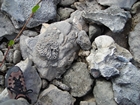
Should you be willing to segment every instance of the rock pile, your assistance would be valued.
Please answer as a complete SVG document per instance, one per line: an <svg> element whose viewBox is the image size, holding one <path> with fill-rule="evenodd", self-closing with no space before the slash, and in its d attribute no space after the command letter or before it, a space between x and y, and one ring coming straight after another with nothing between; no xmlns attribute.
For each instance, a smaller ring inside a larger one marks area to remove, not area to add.
<svg viewBox="0 0 140 105"><path fill-rule="evenodd" d="M26 29L18 39L10 50L3 65L0 68L0 102L3 102L9 99L7 89L4 89L4 76L9 68L16 66L20 67L24 74L27 87L27 89L31 89L34 91L30 95L33 105L140 105L140 67L139 69L140 59L139 49L140 43L140 31L140 10L139 12L140 5L140 1L136 0L70 0L43 0L40 4L40 9L34 15L28 24ZM7 49L7 44L9 40L14 39L17 34L27 19L30 13L32 8L39 0L1 0L0 3L1 8L0 15L0 62L2 61Z"/></svg>

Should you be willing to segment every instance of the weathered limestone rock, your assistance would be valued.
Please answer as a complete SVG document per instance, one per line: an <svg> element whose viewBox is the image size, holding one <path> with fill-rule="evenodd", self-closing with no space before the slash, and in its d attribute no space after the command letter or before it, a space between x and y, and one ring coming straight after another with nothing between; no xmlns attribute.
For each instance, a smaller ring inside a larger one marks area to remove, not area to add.
<svg viewBox="0 0 140 105"><path fill-rule="evenodd" d="M80 105L96 105L96 103L94 102L82 101L81 100Z"/></svg>
<svg viewBox="0 0 140 105"><path fill-rule="evenodd" d="M106 6L110 6L114 5L119 7L122 8L127 9L131 9L131 6L138 0L98 0L96 1L102 5Z"/></svg>
<svg viewBox="0 0 140 105"><path fill-rule="evenodd" d="M20 62L21 60L21 52L19 50L15 50L13 54L13 63L16 64Z"/></svg>
<svg viewBox="0 0 140 105"><path fill-rule="evenodd" d="M140 62L140 52L139 54L140 50L140 33L139 35L140 29L140 23L138 23L135 28L134 31L132 31L129 35L129 41L130 51L134 57L134 60L138 62L139 64Z"/></svg>
<svg viewBox="0 0 140 105"><path fill-rule="evenodd" d="M96 83L95 87L94 88L93 93L95 97L97 105L117 105L117 104L114 99L113 95L112 84L108 81L101 81L97 80Z"/></svg>
<svg viewBox="0 0 140 105"><path fill-rule="evenodd" d="M125 65L124 66L120 71L120 75L113 79L112 83L113 82L114 97L116 102L120 105L139 105L140 101L139 99L140 93L139 94L140 88L140 70L137 69L133 64L129 63Z"/></svg>
<svg viewBox="0 0 140 105"><path fill-rule="evenodd" d="M0 85L3 86L4 86L4 76L2 75L0 75Z"/></svg>
<svg viewBox="0 0 140 105"><path fill-rule="evenodd" d="M35 68L36 67L32 67L32 62L28 59L24 60L26 61L22 61L15 66L18 66L23 72L24 76L27 89L32 89L33 91L33 92L29 94L30 99L31 97L32 103L33 104L36 102L39 95L39 94L41 87L41 83L42 85L41 80Z"/></svg>
<svg viewBox="0 0 140 105"><path fill-rule="evenodd" d="M60 3L59 4L63 6L69 6L73 4L76 0L60 0Z"/></svg>
<svg viewBox="0 0 140 105"><path fill-rule="evenodd" d="M43 32L39 35L38 36L29 38L30 37L25 36L21 36L20 39L20 48L24 59L28 57L32 60L35 64L36 65L41 77L44 78L48 79L50 81L54 79L55 78L60 78L63 73L68 69L76 57L79 50L81 48L84 50L89 50L91 47L91 43L85 31L80 28L83 26L82 22L80 23L81 20L77 20L77 17L74 16L74 19L70 19L66 21L57 22L49 25L46 29L44 33ZM75 23L78 22L78 24ZM81 27L77 27L80 26L82 26Z"/></svg>
<svg viewBox="0 0 140 105"><path fill-rule="evenodd" d="M75 100L68 92L59 90L58 88L53 85L50 85L49 87L42 92L41 93L39 97L39 99L37 103L39 103L36 105L74 105Z"/></svg>
<svg viewBox="0 0 140 105"><path fill-rule="evenodd" d="M83 15L84 18L91 23L93 23L102 24L108 27L111 31L115 32L119 32L123 31L123 29L125 25L125 24L130 17L131 19L131 16L129 12L127 11L123 11L125 10L118 8L120 7L111 6L113 7L110 7L104 10L90 11L91 12L85 11L85 13Z"/></svg>
<svg viewBox="0 0 140 105"><path fill-rule="evenodd" d="M7 39L11 39L15 37L16 36L13 36L15 32L15 29L11 22L6 15L5 15L0 12L0 39L1 41L2 37L6 37Z"/></svg>
<svg viewBox="0 0 140 105"><path fill-rule="evenodd" d="M97 37L93 43L92 45L92 49L90 54L86 59L89 65L89 68L91 73L94 78L96 78L100 76L100 74L104 77L108 78L107 79L114 76L119 75L119 71L122 66L129 62L132 58L132 57L131 53L127 50L117 45L111 37L104 35Z"/></svg>
<svg viewBox="0 0 140 105"><path fill-rule="evenodd" d="M72 65L72 66L67 72L64 76L63 82L70 87L71 91L70 92L72 96L77 97L81 97L87 94L87 91L88 93L91 89L93 82L93 80L92 80L88 71L87 66L86 64L81 62L78 62Z"/></svg>
<svg viewBox="0 0 140 105"><path fill-rule="evenodd" d="M1 9L6 12L10 15L13 23L16 28L20 28L25 22L31 13L32 7L39 1L37 0L29 0L31 1L25 0L4 0L2 4L2 5ZM31 19L27 25L28 28L32 28L41 24L50 20L54 19L56 16L56 5L58 4L59 0L42 0L41 4L40 2L40 7L39 9Z"/></svg>

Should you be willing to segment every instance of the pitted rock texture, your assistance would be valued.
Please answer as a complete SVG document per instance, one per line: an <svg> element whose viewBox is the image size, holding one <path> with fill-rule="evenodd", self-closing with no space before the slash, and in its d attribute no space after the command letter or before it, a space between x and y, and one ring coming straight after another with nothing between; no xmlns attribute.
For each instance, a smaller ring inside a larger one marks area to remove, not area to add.
<svg viewBox="0 0 140 105"><path fill-rule="evenodd" d="M89 12L90 11L85 11L85 13L83 13L83 17L88 21L90 22L88 23L93 23L102 24L108 27L111 31L115 33L115 32L119 32L123 31L125 25L128 19L131 18L130 12L126 11L125 11L122 9L118 7L113 6L111 7L110 7L104 10L91 11Z"/></svg>
<svg viewBox="0 0 140 105"><path fill-rule="evenodd" d="M52 24L49 25L46 29L44 33L42 33L38 36L30 38L26 36L21 36L21 38L20 45L22 54L24 59L28 57L32 60L35 64L36 65L41 77L44 78L48 79L50 81L55 78L60 78L63 73L67 70L76 57L77 54L80 48L80 47L84 50L89 50L91 47L91 43L85 31L81 29L79 29L79 27L75 25L75 20L73 23L67 22L68 20L67 21L63 21ZM82 26L80 23L78 24Z"/></svg>
<svg viewBox="0 0 140 105"><path fill-rule="evenodd" d="M4 0L2 4L1 10L6 12L11 16L12 22L13 22L15 27L18 28L22 27L25 22L31 13L33 11L31 11L33 6L39 1L37 0L29 0L31 1L25 0ZM59 2L59 0L42 0L41 4L40 2L40 7L38 11L36 12L27 25L28 28L32 28L50 20L53 20L56 16L56 6Z"/></svg>
<svg viewBox="0 0 140 105"><path fill-rule="evenodd" d="M100 75L100 74L104 77L108 78L107 79L114 76L119 75L119 71L122 66L129 62L132 58L132 57L131 53L127 50L123 48L116 44L112 38L108 36L104 35L97 37L93 43L92 45L92 49L90 54L86 59L89 65L90 73L91 71L92 76L96 78L101 76Z"/></svg>

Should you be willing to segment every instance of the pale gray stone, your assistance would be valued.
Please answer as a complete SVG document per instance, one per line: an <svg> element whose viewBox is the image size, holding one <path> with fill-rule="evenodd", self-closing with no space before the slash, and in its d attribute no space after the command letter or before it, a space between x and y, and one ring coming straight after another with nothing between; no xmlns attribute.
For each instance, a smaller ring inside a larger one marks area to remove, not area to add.
<svg viewBox="0 0 140 105"><path fill-rule="evenodd" d="M2 4L1 10L5 11L6 12L11 16L12 22L13 22L15 27L18 28L22 27L25 22L31 13L32 7L35 6L38 1L39 0L29 0L31 1L25 0L16 0L18 1L12 0L4 0L4 2ZM59 0L42 0L41 4L40 2L40 7L36 13L34 14L33 19L32 17L27 25L28 28L32 28L37 26L45 22L49 22L47 21L54 19L56 16L56 5L58 4Z"/></svg>
<svg viewBox="0 0 140 105"><path fill-rule="evenodd" d="M3 60L4 56L1 50L0 52L0 62Z"/></svg>
<svg viewBox="0 0 140 105"><path fill-rule="evenodd" d="M62 6L69 6L73 4L76 0L60 0L60 3L58 3Z"/></svg>
<svg viewBox="0 0 140 105"><path fill-rule="evenodd" d="M140 13L140 1L136 3L132 6L131 11L132 14Z"/></svg>
<svg viewBox="0 0 140 105"><path fill-rule="evenodd" d="M15 64L20 62L21 60L21 52L19 50L15 50L13 53L13 63Z"/></svg>
<svg viewBox="0 0 140 105"><path fill-rule="evenodd" d="M123 67L120 71L120 75L113 79L113 88L115 101L120 105L139 105L140 101L139 99L140 93L139 94L140 88L140 70L136 68L133 64L129 63L127 63L127 64L123 66Z"/></svg>
<svg viewBox="0 0 140 105"><path fill-rule="evenodd" d="M70 89L68 86L60 81L56 80L54 80L52 81L53 85L54 85L61 89L65 91L69 91Z"/></svg>
<svg viewBox="0 0 140 105"><path fill-rule="evenodd" d="M39 105L74 105L75 100L68 92L59 90L58 88L53 85L50 85L48 88L41 92L40 97L39 95L39 100L38 101Z"/></svg>
<svg viewBox="0 0 140 105"><path fill-rule="evenodd" d="M119 7L122 8L127 9L131 9L131 6L138 0L98 0L96 1L102 5L106 6L110 6L114 5Z"/></svg>
<svg viewBox="0 0 140 105"><path fill-rule="evenodd" d="M140 33L139 35L140 29L140 23L138 23L135 28L131 33L130 31L129 37L129 41L130 51L134 57L134 60L138 62L139 64L140 62L140 52L139 54L140 50Z"/></svg>
<svg viewBox="0 0 140 105"><path fill-rule="evenodd" d="M42 80L42 84L41 88L43 89L47 88L49 84L47 80L43 79Z"/></svg>
<svg viewBox="0 0 140 105"><path fill-rule="evenodd" d="M60 7L59 9L58 7L58 15L60 16L60 20L64 20L68 18L69 18L71 13L74 12L74 9L65 7L65 8Z"/></svg>
<svg viewBox="0 0 140 105"><path fill-rule="evenodd" d="M4 86L4 76L2 75L0 75L0 85L3 86Z"/></svg>
<svg viewBox="0 0 140 105"><path fill-rule="evenodd" d="M110 7L104 10L99 10L94 12L94 11L89 12L87 11L84 12L83 17L88 21L91 23L93 23L102 24L106 26L113 32L119 32L123 31L125 25L128 19L131 18L130 12L126 11L125 11L122 9L118 7L113 6L111 7Z"/></svg>
<svg viewBox="0 0 140 105"><path fill-rule="evenodd" d="M96 103L94 102L82 101L81 100L80 105L96 105Z"/></svg>
<svg viewBox="0 0 140 105"><path fill-rule="evenodd" d="M127 50L123 48L116 44L112 38L108 36L104 35L97 37L93 43L92 45L92 49L90 54L87 58L86 56L87 63L88 61L90 71L92 76L96 78L100 76L100 74L104 77L108 78L107 79L114 76L119 75L119 71L122 66L129 62L132 58L132 57L131 53Z"/></svg>
<svg viewBox="0 0 140 105"><path fill-rule="evenodd" d="M112 86L111 82L107 81L102 80L104 81L102 81L98 80L97 79L96 84L94 88L93 93L94 94L97 105L117 105L117 104L114 99L113 94Z"/></svg>
<svg viewBox="0 0 140 105"><path fill-rule="evenodd" d="M14 50L12 49L10 49L6 57L6 61L10 63L14 62L13 61L13 54ZM8 49L4 52L6 53L6 52Z"/></svg>
<svg viewBox="0 0 140 105"><path fill-rule="evenodd" d="M78 20L79 17L74 17L74 19L72 18L68 20L54 23L47 26L45 32L44 31L39 35L35 37L31 37L23 36L20 37L20 47L22 54L23 58L25 59L28 57L34 62L37 67L38 70L41 77L42 78L44 78L50 81L54 79L55 78L61 78L61 75L69 68L71 64L77 56L77 54L80 48L81 48L84 50L88 50L91 48L91 44L87 34L82 29L83 24L82 24L81 20ZM80 25L80 29L79 27Z"/></svg>
<svg viewBox="0 0 140 105"><path fill-rule="evenodd" d="M72 96L77 97L81 97L85 95L90 91L93 84L93 80L92 80L88 71L87 66L86 64L81 62L76 62L78 63L74 63L69 70L68 70L64 76L63 81L65 84L69 86L71 90L70 92Z"/></svg>
<svg viewBox="0 0 140 105"><path fill-rule="evenodd" d="M33 37L37 36L39 34L37 32L29 30L24 30L26 31L23 31L22 35L26 36Z"/></svg>
<svg viewBox="0 0 140 105"><path fill-rule="evenodd" d="M32 103L33 104L36 102L39 95L39 94L41 87L41 83L42 85L41 80L41 79L38 74L36 68L32 66L32 61L28 59L24 60L26 61L22 61L15 66L18 66L23 72L24 76L27 89L32 89L33 91L33 92L29 94L30 99L31 97Z"/></svg>
<svg viewBox="0 0 140 105"><path fill-rule="evenodd" d="M8 39L12 39L15 32L15 29L10 20L8 17L0 12L0 37L2 40L2 37L6 37ZM15 36L14 35L14 37L15 37Z"/></svg>

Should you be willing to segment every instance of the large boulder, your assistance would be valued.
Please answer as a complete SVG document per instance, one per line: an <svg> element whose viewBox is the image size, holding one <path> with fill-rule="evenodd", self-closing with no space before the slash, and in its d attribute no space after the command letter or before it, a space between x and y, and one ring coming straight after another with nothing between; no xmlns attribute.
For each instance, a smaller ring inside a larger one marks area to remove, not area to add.
<svg viewBox="0 0 140 105"><path fill-rule="evenodd" d="M35 6L38 1L39 0L4 0L2 4L1 10L7 12L10 16L16 28L20 28L25 22L28 18L32 11L31 11L33 6ZM56 16L56 5L58 4L59 0L42 0L40 4L40 8L39 9L35 14L30 20L28 24L27 23L27 27L32 28L41 24L44 22L48 22L49 20L53 20Z"/></svg>

